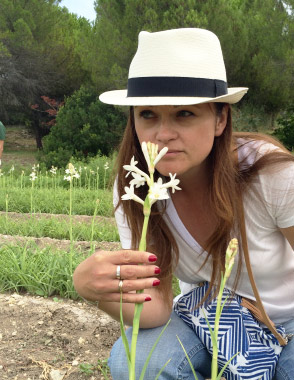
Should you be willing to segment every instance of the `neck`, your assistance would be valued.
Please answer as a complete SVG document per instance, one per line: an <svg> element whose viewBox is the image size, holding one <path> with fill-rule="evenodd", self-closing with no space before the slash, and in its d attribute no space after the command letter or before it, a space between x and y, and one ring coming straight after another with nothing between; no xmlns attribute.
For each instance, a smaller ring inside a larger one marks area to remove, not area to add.
<svg viewBox="0 0 294 380"><path fill-rule="evenodd" d="M194 197L201 194L205 194L208 190L209 184L209 176L208 178L209 169L207 163L197 170L198 171L192 170L190 171L178 176L180 182L179 186L183 189L179 192L175 192L187 196L192 196Z"/></svg>

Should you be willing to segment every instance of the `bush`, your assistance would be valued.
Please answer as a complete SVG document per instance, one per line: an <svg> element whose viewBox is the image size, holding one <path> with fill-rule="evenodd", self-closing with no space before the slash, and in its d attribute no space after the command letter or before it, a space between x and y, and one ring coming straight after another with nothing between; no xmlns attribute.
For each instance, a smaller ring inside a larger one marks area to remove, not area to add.
<svg viewBox="0 0 294 380"><path fill-rule="evenodd" d="M119 109L109 105L106 105L100 102L94 89L82 87L66 100L65 105L59 110L56 120L56 125L51 128L50 134L43 139L43 151L39 157L39 161L44 163L48 168L52 165L60 167L65 167L71 157L76 157L80 159L97 155L109 156L117 146L121 138L126 122L126 115Z"/></svg>
<svg viewBox="0 0 294 380"><path fill-rule="evenodd" d="M290 151L294 151L294 105L291 105L282 115L282 116L277 119L277 122L279 126L274 130L273 135L274 136L280 140Z"/></svg>

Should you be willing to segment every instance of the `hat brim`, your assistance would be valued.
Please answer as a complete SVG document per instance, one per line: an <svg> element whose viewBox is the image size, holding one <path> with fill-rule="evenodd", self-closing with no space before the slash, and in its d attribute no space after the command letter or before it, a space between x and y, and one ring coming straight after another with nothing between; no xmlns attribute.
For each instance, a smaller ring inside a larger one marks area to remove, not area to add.
<svg viewBox="0 0 294 380"><path fill-rule="evenodd" d="M123 106L146 106L169 105L187 105L207 103L214 102L222 102L232 104L236 103L241 100L243 96L248 92L248 88L239 88L235 87L233 88L228 88L228 93L224 95L215 98L199 97L133 97L127 97L127 90L118 90L110 91L102 93L99 97L100 101L107 104Z"/></svg>

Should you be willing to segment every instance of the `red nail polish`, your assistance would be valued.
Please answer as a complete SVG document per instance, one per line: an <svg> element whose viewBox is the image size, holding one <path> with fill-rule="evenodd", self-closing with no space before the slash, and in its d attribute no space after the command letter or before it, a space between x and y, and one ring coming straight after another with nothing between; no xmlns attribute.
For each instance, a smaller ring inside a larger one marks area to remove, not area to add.
<svg viewBox="0 0 294 380"><path fill-rule="evenodd" d="M160 280L154 280L152 286L158 286L160 284Z"/></svg>
<svg viewBox="0 0 294 380"><path fill-rule="evenodd" d="M147 296L145 299L145 301L151 301L151 297Z"/></svg>
<svg viewBox="0 0 294 380"><path fill-rule="evenodd" d="M161 271L159 267L156 267L154 271L154 274L160 274Z"/></svg>
<svg viewBox="0 0 294 380"><path fill-rule="evenodd" d="M154 255L150 255L148 259L149 262L153 262L157 261L157 257Z"/></svg>

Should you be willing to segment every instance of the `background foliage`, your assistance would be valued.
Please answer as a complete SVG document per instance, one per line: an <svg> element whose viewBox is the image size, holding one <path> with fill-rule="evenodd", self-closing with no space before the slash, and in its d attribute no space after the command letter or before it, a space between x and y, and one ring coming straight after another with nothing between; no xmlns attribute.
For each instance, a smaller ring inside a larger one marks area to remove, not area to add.
<svg viewBox="0 0 294 380"><path fill-rule="evenodd" d="M43 143L43 150L40 156L40 161L45 163L48 168L52 165L57 166L65 166L72 156L84 157L93 156L97 154L109 156L113 150L118 145L123 130L126 123L126 116L121 110L112 106L105 105L98 100L95 90L88 87L82 87L77 91L67 100L65 104L58 113L56 120L56 125L53 126L49 135L44 138Z"/></svg>
<svg viewBox="0 0 294 380"><path fill-rule="evenodd" d="M273 128L277 114L289 108L294 97L294 27L293 0L208 0L204 1L190 0L94 0L97 16L95 22L90 22L84 18L69 13L67 9L60 6L60 0L0 0L0 119L7 123L23 122L34 131L38 148L43 149L43 137L49 133L57 136L56 128L43 128L44 114L32 110L30 106L41 102L41 96L45 95L60 102L65 99L72 104L60 111L63 115L57 117L58 133L66 140L52 150L50 139L44 139L44 151L46 155L57 151L61 155L93 153L93 147L86 143L87 129L95 134L91 140L101 152L112 131L117 138L121 131L117 124L120 113L112 108L103 109L93 100L93 107L99 116L105 112L109 115L98 126L96 118L82 115L80 108L84 104L77 98L89 91L93 99L102 91L126 87L128 68L137 46L137 35L141 30L156 31L172 28L187 27L197 27L210 29L217 34L222 44L227 71L229 86L248 86L250 90L243 101L237 107L239 111L244 107L270 115L270 123ZM71 121L73 131L80 131L77 135L81 140L82 147L75 147L74 137L70 137L68 132ZM74 116L65 113L69 106ZM105 151L109 152L112 143L105 146ZM61 125L65 121L64 134ZM103 141L101 137L103 133L106 137ZM77 110L73 111L75 101Z"/></svg>

